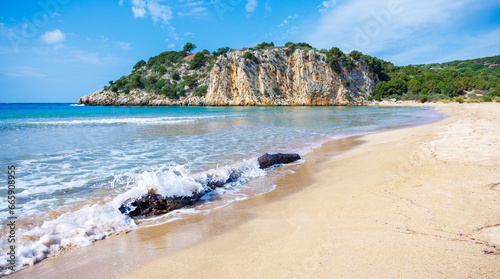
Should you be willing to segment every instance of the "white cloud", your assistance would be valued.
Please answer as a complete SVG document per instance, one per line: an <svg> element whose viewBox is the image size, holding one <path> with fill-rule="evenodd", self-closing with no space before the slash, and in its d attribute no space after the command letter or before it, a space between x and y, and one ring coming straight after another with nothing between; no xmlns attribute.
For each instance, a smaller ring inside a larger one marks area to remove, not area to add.
<svg viewBox="0 0 500 279"><path fill-rule="evenodd" d="M185 5L185 6L190 7L203 5L205 3L202 1L199 1L195 2L190 2Z"/></svg>
<svg viewBox="0 0 500 279"><path fill-rule="evenodd" d="M169 43L168 48L173 49L175 49L176 45L174 44L170 44Z"/></svg>
<svg viewBox="0 0 500 279"><path fill-rule="evenodd" d="M270 2L270 0L266 0L265 3L265 9L266 13L272 12L272 8Z"/></svg>
<svg viewBox="0 0 500 279"><path fill-rule="evenodd" d="M119 41L114 44L119 48L125 51L130 50L131 48L131 43L127 42Z"/></svg>
<svg viewBox="0 0 500 279"><path fill-rule="evenodd" d="M133 5L131 9L132 9L134 16L134 18L142 18L144 17L146 13L146 8L145 10L146 4L146 2L142 0L133 0L132 2L132 6Z"/></svg>
<svg viewBox="0 0 500 279"><path fill-rule="evenodd" d="M257 0L247 0L247 3L245 7L246 11L250 13L254 12L257 6Z"/></svg>
<svg viewBox="0 0 500 279"><path fill-rule="evenodd" d="M158 20L161 20L164 24L168 24L169 20L172 19L172 11L170 7L168 6L158 4L157 2L149 1L147 4L148 9L151 14L152 18L155 24Z"/></svg>
<svg viewBox="0 0 500 279"><path fill-rule="evenodd" d="M185 31L184 36L193 36L196 34L191 32L190 32L186 32Z"/></svg>
<svg viewBox="0 0 500 279"><path fill-rule="evenodd" d="M472 0L446 0L436 1L432 0L404 1L396 0L382 1L374 1L355 0L348 2L341 2L331 9L324 13L317 26L306 39L312 44L320 48L330 48L335 45L346 51L357 50L374 55L389 53L393 55L407 51L414 51L415 55L426 50L421 48L420 52L415 48L419 46L428 45L428 49L442 49L447 42L443 42L443 37L447 37L449 32L456 32L457 26L466 22L473 14L471 10L487 9L488 5L493 6L495 1L489 0L479 3ZM460 41L462 35L457 34L456 40Z"/></svg>
<svg viewBox="0 0 500 279"><path fill-rule="evenodd" d="M288 16L288 19L295 19L299 17L297 16L299 15L296 14Z"/></svg>
<svg viewBox="0 0 500 279"><path fill-rule="evenodd" d="M207 13L203 13L206 11L206 8L202 7L196 7L190 10L190 11L186 13L178 12L178 15L181 16L188 16L203 15Z"/></svg>
<svg viewBox="0 0 500 279"><path fill-rule="evenodd" d="M46 74L35 68L27 67L18 67L10 69L7 71L2 73L5 75L11 77L29 77L38 78L47 77L47 74Z"/></svg>
<svg viewBox="0 0 500 279"><path fill-rule="evenodd" d="M87 64L92 64L96 65L101 63L100 55L98 52L94 53L91 53L80 50L73 50L70 54L71 58L69 59L73 62L79 62Z"/></svg>
<svg viewBox="0 0 500 279"><path fill-rule="evenodd" d="M322 13L326 12L327 11L332 8L336 5L337 0L329 0L327 1L322 1L321 5L317 7L321 8L318 10Z"/></svg>
<svg viewBox="0 0 500 279"><path fill-rule="evenodd" d="M172 11L171 7L165 5L159 4L160 0L152 0L148 1L142 0L132 0L132 6L131 8L133 12L135 18L143 18L149 14L155 23L160 21L164 24L168 24L172 17Z"/></svg>
<svg viewBox="0 0 500 279"><path fill-rule="evenodd" d="M119 6L122 6L124 1L125 0L120 0L119 2Z"/></svg>
<svg viewBox="0 0 500 279"><path fill-rule="evenodd" d="M286 19L283 21L284 22L277 26L282 27L288 24L289 23Z"/></svg>
<svg viewBox="0 0 500 279"><path fill-rule="evenodd" d="M48 31L44 34L40 36L40 40L45 43L50 44L54 44L59 43L64 41L66 37L64 33L63 33L58 29L57 29L53 31Z"/></svg>

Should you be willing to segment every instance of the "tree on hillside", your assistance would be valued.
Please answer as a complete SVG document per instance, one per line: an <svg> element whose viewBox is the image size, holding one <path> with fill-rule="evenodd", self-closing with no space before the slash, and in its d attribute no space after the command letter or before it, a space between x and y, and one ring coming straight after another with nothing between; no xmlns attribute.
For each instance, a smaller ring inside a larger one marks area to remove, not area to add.
<svg viewBox="0 0 500 279"><path fill-rule="evenodd" d="M190 42L189 42L185 44L183 48L183 52L190 52L197 47L196 46L196 45Z"/></svg>
<svg viewBox="0 0 500 279"><path fill-rule="evenodd" d="M356 50L354 50L348 55L355 60L357 60L361 58L363 54L360 52Z"/></svg>
<svg viewBox="0 0 500 279"><path fill-rule="evenodd" d="M136 65L132 68L135 70L139 69L140 68L145 65L146 65L146 62L144 60L140 60L140 61L136 63Z"/></svg>

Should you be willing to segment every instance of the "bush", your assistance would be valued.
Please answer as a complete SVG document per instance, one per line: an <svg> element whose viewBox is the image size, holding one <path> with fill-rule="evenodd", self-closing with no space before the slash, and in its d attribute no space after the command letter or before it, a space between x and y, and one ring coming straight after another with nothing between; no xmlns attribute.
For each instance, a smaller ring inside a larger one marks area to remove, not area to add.
<svg viewBox="0 0 500 279"><path fill-rule="evenodd" d="M208 90L208 86L204 85L205 86L201 86L197 93L196 94L196 95L202 97L200 96L205 96L207 94Z"/></svg>
<svg viewBox="0 0 500 279"><path fill-rule="evenodd" d="M343 60L343 64L345 68L350 70L350 69L354 68L355 65L353 61L349 58L347 58L344 62Z"/></svg>
<svg viewBox="0 0 500 279"><path fill-rule="evenodd" d="M198 77L195 73L194 75L185 75L183 78L185 82L186 85L190 88L196 87L195 86L198 79Z"/></svg>
<svg viewBox="0 0 500 279"><path fill-rule="evenodd" d="M158 73L160 77L164 75L167 71L165 67L163 66L159 66L155 68L154 72L157 72Z"/></svg>
<svg viewBox="0 0 500 279"><path fill-rule="evenodd" d="M140 76L136 75L135 74L132 78L131 83L131 88L139 88L139 89L143 88L143 84L140 79Z"/></svg>
<svg viewBox="0 0 500 279"><path fill-rule="evenodd" d="M251 52L247 52L244 54L244 58L247 59L252 59L253 55Z"/></svg>
<svg viewBox="0 0 500 279"><path fill-rule="evenodd" d="M172 75L172 79L174 80L178 80L176 81L180 80L180 76L178 72L174 72Z"/></svg>
<svg viewBox="0 0 500 279"><path fill-rule="evenodd" d="M486 102L492 102L492 98L488 96L483 96L483 101Z"/></svg>
<svg viewBox="0 0 500 279"><path fill-rule="evenodd" d="M335 71L339 71L340 69L338 62L338 61L344 54L339 48L335 47L332 47L326 54L327 58L326 58L325 62L331 66Z"/></svg>
<svg viewBox="0 0 500 279"><path fill-rule="evenodd" d="M464 102L464 98L460 96L459 97L455 97L453 100L454 102L463 103Z"/></svg>
<svg viewBox="0 0 500 279"><path fill-rule="evenodd" d="M146 65L146 62L143 60L141 60L137 62L133 68L135 70L139 69L140 68L145 65Z"/></svg>
<svg viewBox="0 0 500 279"><path fill-rule="evenodd" d="M496 102L500 102L500 97L497 96L496 98L495 96L493 100Z"/></svg>
<svg viewBox="0 0 500 279"><path fill-rule="evenodd" d="M379 94L375 94L373 97L374 100L381 101L381 96Z"/></svg>
<svg viewBox="0 0 500 279"><path fill-rule="evenodd" d="M264 48L274 47L274 43L273 42L269 43L263 42L261 43L251 49L259 50L266 49Z"/></svg>
<svg viewBox="0 0 500 279"><path fill-rule="evenodd" d="M226 48L220 48L216 51L213 52L213 55L218 56L222 55L226 56L226 55L230 50L230 48L228 47L224 47Z"/></svg>
<svg viewBox="0 0 500 279"><path fill-rule="evenodd" d="M427 100L427 96L426 95L422 95L420 98L420 102L423 103L425 103Z"/></svg>
<svg viewBox="0 0 500 279"><path fill-rule="evenodd" d="M203 52L198 52L194 57L190 65L191 69L197 69L205 65L206 62L208 58L207 58Z"/></svg>
<svg viewBox="0 0 500 279"><path fill-rule="evenodd" d="M468 99L467 98L466 103L478 103L482 102L482 99L476 98L478 99Z"/></svg>
<svg viewBox="0 0 500 279"><path fill-rule="evenodd" d="M493 91L488 94L488 95L493 98L494 97L500 97L500 91L496 90Z"/></svg>
<svg viewBox="0 0 500 279"><path fill-rule="evenodd" d="M468 94L468 98L471 99L476 99L479 97L477 95L472 93L473 94Z"/></svg>
<svg viewBox="0 0 500 279"><path fill-rule="evenodd" d="M355 60L357 60L361 58L362 54L362 53L356 50L354 50L348 55Z"/></svg>

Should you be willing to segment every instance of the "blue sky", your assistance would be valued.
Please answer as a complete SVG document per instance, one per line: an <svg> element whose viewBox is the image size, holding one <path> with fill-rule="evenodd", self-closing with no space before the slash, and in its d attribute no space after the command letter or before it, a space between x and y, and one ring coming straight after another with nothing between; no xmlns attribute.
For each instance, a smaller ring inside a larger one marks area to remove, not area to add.
<svg viewBox="0 0 500 279"><path fill-rule="evenodd" d="M136 62L142 59L146 60L166 50L180 50L186 42L194 42L198 47L194 52L206 49L211 51L227 46L234 48L250 47L264 41L282 45L287 42L307 42L319 49L337 46L347 53L354 49L401 65L440 62L489 56L500 55L500 2L496 0L475 1L471 0L338 0L318 1L236 0L119 0L109 1L85 0L47 0L33 1L17 0L0 2L0 102L76 102L78 98L102 88L107 82L128 74Z"/></svg>

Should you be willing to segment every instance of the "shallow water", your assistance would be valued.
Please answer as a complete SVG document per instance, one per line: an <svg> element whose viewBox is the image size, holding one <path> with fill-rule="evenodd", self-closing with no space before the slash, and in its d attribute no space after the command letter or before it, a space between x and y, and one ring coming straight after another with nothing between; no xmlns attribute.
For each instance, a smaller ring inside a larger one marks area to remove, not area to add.
<svg viewBox="0 0 500 279"><path fill-rule="evenodd" d="M279 170L261 171L255 159L264 152L294 152L303 154L327 140L375 132L386 129L417 125L437 120L440 116L430 108L362 107L88 107L65 104L0 104L0 146L2 150L0 161L2 166L15 165L17 174L16 189L18 227L16 233L18 266L33 264L68 246L85 246L110 235L131 230L140 226L150 226L171 221L193 212L210 211L253 196L272 191L275 187L270 176ZM160 217L143 220L133 220L117 211L120 204L130 198L136 198L153 188L163 195L189 195L193 192L203 191L208 174L225 180L231 169L238 169L244 174L241 180L204 197L206 203L190 209L183 209ZM4 227L8 217L6 187L0 189L0 215L1 223ZM0 240L0 269L7 267L7 240L4 228ZM216 195L223 195L225 199L215 199ZM249 181L254 186L249 190Z"/></svg>

